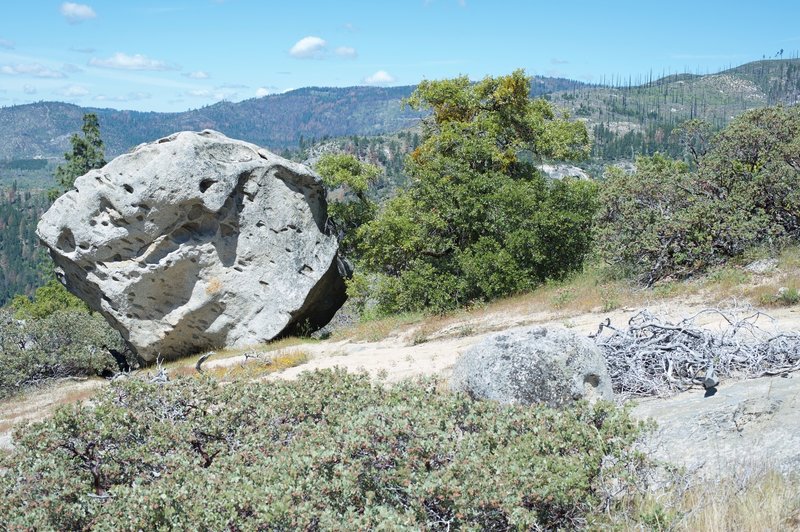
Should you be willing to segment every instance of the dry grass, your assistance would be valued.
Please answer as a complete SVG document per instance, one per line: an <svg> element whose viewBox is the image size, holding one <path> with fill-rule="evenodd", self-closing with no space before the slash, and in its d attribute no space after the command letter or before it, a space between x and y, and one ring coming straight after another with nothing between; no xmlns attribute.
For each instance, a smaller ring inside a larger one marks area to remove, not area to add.
<svg viewBox="0 0 800 532"><path fill-rule="evenodd" d="M740 263L718 268L701 277L684 281L664 281L647 290L624 280L612 279L604 268L593 265L563 281L546 283L533 291L441 315L410 313L365 321L335 333L333 339L376 342L394 336L409 334L408 343L415 345L436 338L462 336L491 331L491 326L481 326L480 332L472 325L491 315L505 315L528 316L545 312L564 318L587 312L607 312L620 308L640 307L673 299L696 299L712 305L734 301L750 303L755 306L784 306L800 303L800 246L786 248L777 258L777 265L774 271L759 275L747 271L743 265L762 256L745 257ZM783 296L777 296L780 288L785 288Z"/></svg>
<svg viewBox="0 0 800 532"><path fill-rule="evenodd" d="M410 332L409 344L417 344L445 336L452 337L472 335L479 331L469 322L478 322L491 315L529 315L546 312L568 316L591 311L609 311L617 308L642 304L647 299L652 299L658 295L645 291L625 281L609 279L601 268L588 268L564 281L547 283L531 292L513 296L455 311L442 315L432 315L421 313L409 313L361 322L352 327L335 333L334 340L348 339L355 341L378 341ZM488 327L482 326L480 331L486 331Z"/></svg>
<svg viewBox="0 0 800 532"><path fill-rule="evenodd" d="M736 530L741 531L784 530L797 529L800 524L800 481L796 478L790 479L773 470L771 470L749 479L731 479L726 482L707 484L693 488L685 494L682 504L687 514L684 526L687 530L702 531Z"/></svg>
<svg viewBox="0 0 800 532"><path fill-rule="evenodd" d="M203 373L223 382L255 380L286 369L298 366L308 361L310 357L308 353L302 350L292 349L281 349L266 357L261 357L247 360L243 363L230 366L216 366L207 370Z"/></svg>
<svg viewBox="0 0 800 532"><path fill-rule="evenodd" d="M783 475L774 469L747 468L744 472L732 477L717 479L695 484L686 489L676 487L633 499L624 514L611 517L616 524L627 530L681 530L697 532L740 531L746 532L800 530L800 478L796 475Z"/></svg>
<svg viewBox="0 0 800 532"><path fill-rule="evenodd" d="M208 360L211 361L222 360L235 357L240 357L246 354L263 357L272 352L284 350L290 347L317 342L319 341L311 338L288 337L266 343L237 348L233 348L217 349L180 358L162 364L171 376L190 376L196 373L195 366L199 358L204 355L209 353L213 353Z"/></svg>
<svg viewBox="0 0 800 532"><path fill-rule="evenodd" d="M7 399L0 403L0 437L8 433L19 425L26 422L37 421L49 416L59 407L71 405L80 402L90 400L101 389L106 385L106 381L96 380L89 380L80 382L67 382L58 387L52 384L27 391L20 395Z"/></svg>
<svg viewBox="0 0 800 532"><path fill-rule="evenodd" d="M397 333L431 318L431 316L421 313L405 313L381 318L362 321L350 327L334 332L332 338L334 341L347 339L352 341L373 342L382 340Z"/></svg>

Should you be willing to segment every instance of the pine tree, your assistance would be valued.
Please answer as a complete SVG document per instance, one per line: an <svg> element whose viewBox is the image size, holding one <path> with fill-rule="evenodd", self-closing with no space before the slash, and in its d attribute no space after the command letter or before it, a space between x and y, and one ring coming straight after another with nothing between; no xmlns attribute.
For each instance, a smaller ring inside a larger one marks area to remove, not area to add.
<svg viewBox="0 0 800 532"><path fill-rule="evenodd" d="M66 162L58 167L54 173L59 186L49 192L49 197L54 199L73 187L75 179L93 169L100 168L106 164L104 157L104 146L100 134L98 116L93 113L88 113L83 116L82 136L76 133L69 139L73 150L64 154Z"/></svg>

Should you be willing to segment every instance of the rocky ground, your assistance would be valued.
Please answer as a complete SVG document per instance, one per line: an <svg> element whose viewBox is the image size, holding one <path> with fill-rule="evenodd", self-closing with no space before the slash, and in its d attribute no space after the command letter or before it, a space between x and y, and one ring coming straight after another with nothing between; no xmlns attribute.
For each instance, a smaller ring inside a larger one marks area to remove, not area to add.
<svg viewBox="0 0 800 532"><path fill-rule="evenodd" d="M800 373L787 376L722 382L713 395L702 389L693 389L668 398L651 398L638 400L633 411L636 416L655 419L660 427L645 444L653 456L686 467L689 471L707 477L757 467L775 467L783 471L800 471L800 417L797 413L800 402ZM266 378L292 379L303 371L340 366L352 371L364 371L391 382L414 376L437 375L447 379L458 356L486 336L498 331L525 325L561 325L587 335L596 331L600 322L609 317L612 324L623 326L638 309L623 308L609 312L574 313L549 311L517 313L508 310L468 314L441 322L433 327L428 323L407 326L378 341L335 338L323 341L297 344L283 349L304 351L310 358L306 363ZM49 416L57 405L86 399L106 381L66 382L46 390L36 391L0 404L0 447L12 446L11 431L16 424ZM701 302L683 303L668 301L647 307L656 315L677 319L691 315L705 307ZM766 324L780 330L800 330L800 306L770 310L774 323ZM214 355L205 363L204 369L246 363L244 355L215 359ZM713 328L721 325L721 318L710 315L704 317L703 326Z"/></svg>

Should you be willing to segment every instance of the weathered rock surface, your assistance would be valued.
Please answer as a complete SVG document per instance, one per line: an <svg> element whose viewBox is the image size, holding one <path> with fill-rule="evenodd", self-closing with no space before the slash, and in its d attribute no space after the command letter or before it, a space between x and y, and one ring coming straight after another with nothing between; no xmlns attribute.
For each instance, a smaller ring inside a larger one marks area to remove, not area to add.
<svg viewBox="0 0 800 532"><path fill-rule="evenodd" d="M456 362L450 383L453 390L466 392L475 397L494 400L504 403L528 404L543 403L556 408L565 406L580 398L594 401L598 399L614 400L611 383L605 361L597 347L587 338L563 328L530 327L509 330L485 339L465 352Z"/></svg>
<svg viewBox="0 0 800 532"><path fill-rule="evenodd" d="M207 348L244 345L265 341L295 327L319 327L328 322L345 299L337 239L326 231L326 197L320 178L307 169L249 143L231 139L208 129L201 133L181 132L140 147L75 180L75 189L61 196L41 219L37 231L62 273L66 287L106 317L145 361L159 356L168 359Z"/></svg>
<svg viewBox="0 0 800 532"><path fill-rule="evenodd" d="M741 474L773 467L783 472L800 472L800 374L795 373L782 377L770 377L734 382L723 382L714 393L695 388L669 398L640 400L633 412L636 417L656 419L658 426L657 430L648 436L644 447L652 457L685 467L690 474L702 478L711 478L737 473Z"/></svg>

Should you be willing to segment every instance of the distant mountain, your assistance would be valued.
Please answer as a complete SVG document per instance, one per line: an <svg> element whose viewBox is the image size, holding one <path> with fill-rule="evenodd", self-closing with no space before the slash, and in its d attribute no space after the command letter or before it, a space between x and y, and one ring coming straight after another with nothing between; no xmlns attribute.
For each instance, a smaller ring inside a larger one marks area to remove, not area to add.
<svg viewBox="0 0 800 532"><path fill-rule="evenodd" d="M0 159L18 159L36 157L61 158L69 146L69 136L79 130L83 114L90 111L98 114L108 157L116 156L143 142L148 142L180 130L216 129L228 135L275 149L296 145L301 137L345 136L351 134L369 135L402 129L418 119L419 115L401 106L401 99L410 95L414 87L375 88L371 87L307 88L237 103L223 102L199 109L178 113L139 112L89 108L58 102L43 102L0 109Z"/></svg>
<svg viewBox="0 0 800 532"><path fill-rule="evenodd" d="M557 92L547 96L557 106L570 110L574 116L586 122L595 139L593 157L598 160L631 159L634 154L651 154L657 150L677 156L680 148L671 138L670 134L675 127L684 121L695 118L704 119L718 129L723 127L734 117L749 109L778 104L793 105L800 103L800 59L756 61L710 75L678 74L651 81L615 86L596 86Z"/></svg>
<svg viewBox="0 0 800 532"><path fill-rule="evenodd" d="M389 87L306 88L236 103L222 102L199 109L178 113L134 112L81 107L59 102L45 102L0 108L0 161L41 157L59 161L68 147L69 136L79 130L84 112L98 113L109 159L143 142L148 142L180 130L200 130L208 128L276 150L298 147L301 142L339 137L389 134L412 127L422 115L402 106L402 100L413 92L415 86ZM669 151L668 138L672 128L690 118L703 118L720 128L746 109L779 103L794 104L800 101L800 59L756 61L711 75L677 74L622 86L592 85L561 78L533 77L531 95L545 97L587 123L595 138L595 157L604 160L631 157L631 153L649 153L655 150Z"/></svg>
<svg viewBox="0 0 800 532"><path fill-rule="evenodd" d="M401 101L413 92L414 86L381 88L363 86L342 88L311 87L236 103L222 102L199 109L178 113L134 112L81 107L59 102L45 102L0 108L0 160L41 157L60 159L68 148L70 135L79 130L83 114L90 111L98 114L108 157L116 156L143 142L148 142L180 130L216 129L231 137L242 139L276 150L297 146L302 137L306 140L355 135L374 135L394 132L408 128L418 121L421 114L404 107ZM581 88L583 83L560 78L535 77L531 93L538 96L560 90Z"/></svg>

